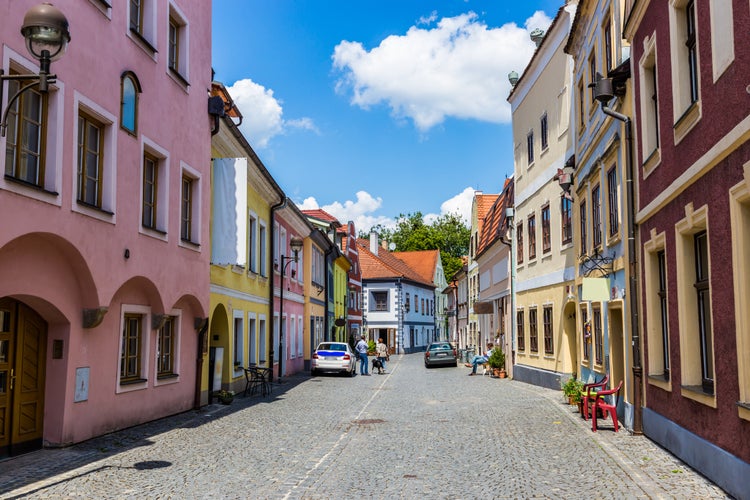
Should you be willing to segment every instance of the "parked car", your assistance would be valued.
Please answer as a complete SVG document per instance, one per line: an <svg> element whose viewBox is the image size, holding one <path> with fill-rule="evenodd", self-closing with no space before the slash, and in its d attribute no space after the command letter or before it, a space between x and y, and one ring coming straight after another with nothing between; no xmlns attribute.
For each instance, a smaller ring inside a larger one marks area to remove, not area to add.
<svg viewBox="0 0 750 500"><path fill-rule="evenodd" d="M454 367L457 366L457 353L455 348L448 342L436 342L428 345L424 355L424 363L426 368L449 365Z"/></svg>
<svg viewBox="0 0 750 500"><path fill-rule="evenodd" d="M356 365L357 357L348 344L344 342L323 342L318 345L312 356L311 365L311 375L315 376L320 373L325 372L334 372L347 374L352 377L356 375Z"/></svg>

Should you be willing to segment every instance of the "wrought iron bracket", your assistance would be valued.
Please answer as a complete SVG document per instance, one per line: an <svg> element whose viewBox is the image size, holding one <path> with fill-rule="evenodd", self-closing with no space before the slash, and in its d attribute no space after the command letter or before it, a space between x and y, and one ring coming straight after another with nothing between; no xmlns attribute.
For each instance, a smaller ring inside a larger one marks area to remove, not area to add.
<svg viewBox="0 0 750 500"><path fill-rule="evenodd" d="M588 278L593 272L598 272L600 277L608 277L613 271L613 263L615 256L614 252L608 257L596 251L593 255L586 255L581 258L580 264L583 269L583 275Z"/></svg>

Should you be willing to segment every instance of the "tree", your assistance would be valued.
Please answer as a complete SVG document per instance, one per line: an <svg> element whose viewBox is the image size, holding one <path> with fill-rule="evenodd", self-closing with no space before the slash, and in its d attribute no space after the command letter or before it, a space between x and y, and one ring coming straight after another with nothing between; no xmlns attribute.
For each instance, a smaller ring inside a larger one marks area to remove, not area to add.
<svg viewBox="0 0 750 500"><path fill-rule="evenodd" d="M430 223L425 223L422 212L418 211L412 214L400 214L395 230L376 225L370 231L378 233L380 241L385 241L396 244L396 251L440 250L443 269L447 280L460 269L462 265L461 257L468 254L470 239L470 229L463 222L458 214L446 214L440 216ZM369 239L369 235L362 235Z"/></svg>

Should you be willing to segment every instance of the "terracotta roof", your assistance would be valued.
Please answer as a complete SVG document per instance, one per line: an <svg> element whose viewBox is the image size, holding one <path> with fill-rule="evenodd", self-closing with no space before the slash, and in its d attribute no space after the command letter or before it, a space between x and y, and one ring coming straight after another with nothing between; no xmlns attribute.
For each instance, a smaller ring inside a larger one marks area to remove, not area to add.
<svg viewBox="0 0 750 500"><path fill-rule="evenodd" d="M399 252L393 252L393 255L403 261L426 281L433 282L439 256L439 250L423 250L421 251Z"/></svg>
<svg viewBox="0 0 750 500"><path fill-rule="evenodd" d="M488 210L479 234L479 239L477 255L481 255L481 253L492 245L500 236L505 229L506 223L505 209L513 206L514 196L514 184L512 178L507 178L505 182L502 193Z"/></svg>
<svg viewBox="0 0 750 500"><path fill-rule="evenodd" d="M310 209L308 210L301 210L302 213L310 217L318 219L322 221L336 223L339 227L342 224L333 216L324 210L320 209Z"/></svg>
<svg viewBox="0 0 750 500"><path fill-rule="evenodd" d="M400 278L407 279L422 284L430 286L434 286L432 276L428 279L424 279L418 272L410 267L407 263L390 252L386 248L379 247L377 256L369 250L369 240L365 239L357 239L357 245L359 249L359 256L360 266L362 273L362 279L393 279Z"/></svg>

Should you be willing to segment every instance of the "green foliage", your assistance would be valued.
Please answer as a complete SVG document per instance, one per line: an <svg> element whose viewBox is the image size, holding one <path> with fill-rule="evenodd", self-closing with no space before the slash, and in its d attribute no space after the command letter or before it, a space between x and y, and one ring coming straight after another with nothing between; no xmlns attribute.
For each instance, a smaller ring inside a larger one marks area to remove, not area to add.
<svg viewBox="0 0 750 500"><path fill-rule="evenodd" d="M505 368L505 357L504 353L499 346L493 348L488 359L488 363L492 368L503 369Z"/></svg>
<svg viewBox="0 0 750 500"><path fill-rule="evenodd" d="M376 350L376 342L373 340L369 340L367 346L367 348L368 352L372 352Z"/></svg>
<svg viewBox="0 0 750 500"><path fill-rule="evenodd" d="M396 251L440 250L441 260L445 277L449 278L462 267L461 256L468 255L471 230L465 225L458 214L450 214L442 215L428 223L425 222L423 214L418 211L412 214L399 214L396 228L392 230L379 225L374 226L371 231L378 233L380 242L385 241L396 244ZM360 237L369 238L369 234L360 234Z"/></svg>
<svg viewBox="0 0 750 500"><path fill-rule="evenodd" d="M571 398L575 404L580 401L581 392L583 389L583 383L575 378L575 374L573 377L569 378L566 382L562 384L561 388L566 397Z"/></svg>

